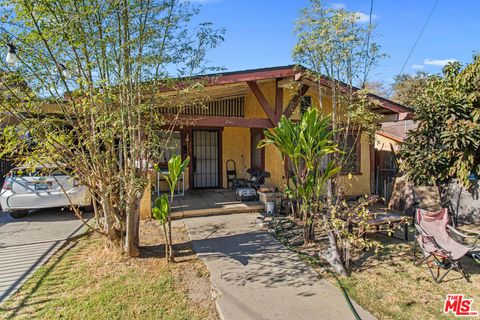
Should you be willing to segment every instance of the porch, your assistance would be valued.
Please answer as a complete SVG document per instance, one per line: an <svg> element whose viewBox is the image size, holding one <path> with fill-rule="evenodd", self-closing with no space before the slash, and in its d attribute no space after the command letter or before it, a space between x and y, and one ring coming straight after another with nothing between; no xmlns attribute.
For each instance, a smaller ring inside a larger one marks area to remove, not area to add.
<svg viewBox="0 0 480 320"><path fill-rule="evenodd" d="M246 213L259 212L264 210L264 206L261 202L257 201L242 202L235 199L235 191L226 189L213 189L211 190L190 190L186 191L184 196L176 196L174 202L172 209L172 219L180 219L186 217L191 217L226 214L239 213Z"/></svg>

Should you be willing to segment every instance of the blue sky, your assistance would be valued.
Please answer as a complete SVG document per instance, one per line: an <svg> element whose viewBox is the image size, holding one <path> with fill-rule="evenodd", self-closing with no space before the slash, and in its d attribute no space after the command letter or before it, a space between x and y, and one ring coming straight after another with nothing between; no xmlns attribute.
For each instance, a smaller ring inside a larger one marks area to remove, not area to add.
<svg viewBox="0 0 480 320"><path fill-rule="evenodd" d="M210 53L208 58L217 66L225 66L229 71L292 64L291 51L295 43L293 32L294 23L300 9L309 5L309 0L195 0L191 1L200 4L201 10L198 19L211 22L220 27L226 27L226 40L221 46ZM446 60L454 59L463 62L470 62L473 52L480 51L480 0L439 0L437 7L406 67L404 72L413 72L421 70L437 74ZM371 74L371 79L391 83L393 76L399 73L417 36L436 0L374 0L374 21L377 25L376 34L376 42L382 46L382 52L390 55ZM324 1L328 6L341 6L351 11L369 13L370 0Z"/></svg>

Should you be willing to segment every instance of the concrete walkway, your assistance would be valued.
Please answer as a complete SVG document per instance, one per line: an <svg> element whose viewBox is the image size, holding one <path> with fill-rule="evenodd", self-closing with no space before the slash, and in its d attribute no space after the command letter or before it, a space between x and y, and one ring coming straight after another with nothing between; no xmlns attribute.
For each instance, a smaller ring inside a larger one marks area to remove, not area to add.
<svg viewBox="0 0 480 320"><path fill-rule="evenodd" d="M70 212L57 209L50 209L33 212L25 218L17 219L11 218L8 214L0 213L0 303L7 299L10 295L17 291L20 286L64 244L65 240L72 236L81 232L83 224Z"/></svg>
<svg viewBox="0 0 480 320"><path fill-rule="evenodd" d="M340 290L325 280L319 278L318 274L270 235L259 230L255 224L256 213L190 218L184 219L195 249L199 257L206 263L218 295L217 308L223 320L250 319L262 320L267 319L291 320L312 319L355 319ZM356 309L362 319L375 319L372 315L354 303Z"/></svg>

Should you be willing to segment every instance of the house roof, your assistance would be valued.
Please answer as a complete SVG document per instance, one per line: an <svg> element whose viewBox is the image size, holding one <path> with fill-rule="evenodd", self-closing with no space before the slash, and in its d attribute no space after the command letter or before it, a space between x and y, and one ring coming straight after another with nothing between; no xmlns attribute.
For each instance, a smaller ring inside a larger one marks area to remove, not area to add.
<svg viewBox="0 0 480 320"><path fill-rule="evenodd" d="M208 81L208 85L223 85L249 81L255 81L295 76L299 80L305 71L315 72L301 65L285 65L283 66L269 67L226 72L222 72L202 75L195 78L201 79L210 78ZM404 118L408 118L413 113L413 109L400 104L383 97L373 94L369 94L369 96L381 102L383 108L388 110L390 112L381 112L384 114L404 114ZM324 77L323 82L324 86L328 86L328 78ZM344 87L348 87L346 83L340 82ZM351 87L355 90L361 90L357 87ZM374 111L380 109L380 108L371 110Z"/></svg>
<svg viewBox="0 0 480 320"><path fill-rule="evenodd" d="M400 143L404 142L402 137L398 137L382 130L379 130L375 133L379 135L387 138L397 142Z"/></svg>
<svg viewBox="0 0 480 320"><path fill-rule="evenodd" d="M414 130L417 128L417 124L412 120L405 120L401 121L389 122L382 123L381 131L376 132L382 135L400 142L403 142L407 135L410 130Z"/></svg>

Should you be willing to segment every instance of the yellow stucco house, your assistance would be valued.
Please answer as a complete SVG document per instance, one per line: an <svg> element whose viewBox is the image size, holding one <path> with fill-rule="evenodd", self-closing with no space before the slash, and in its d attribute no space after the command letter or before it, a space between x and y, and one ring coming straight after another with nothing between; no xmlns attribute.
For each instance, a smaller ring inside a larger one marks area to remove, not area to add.
<svg viewBox="0 0 480 320"><path fill-rule="evenodd" d="M205 88L210 98L205 108L179 114L180 118L191 125L185 125L175 128L172 138L172 144L176 146L175 152L191 159L190 165L185 173L185 189L204 189L227 188L226 166L228 160L233 160L236 165L237 178L245 177L247 168L255 167L269 172L270 176L264 183L282 188L285 169L280 153L271 145L263 149L256 149L257 142L263 138L263 130L275 127L282 115L298 120L302 110L314 101L318 101L318 90L317 83L308 78L306 68L290 65L286 66L223 73L207 76L211 80ZM373 193L374 179L374 146L364 134L356 147L358 151L354 168L344 191L346 195L360 195ZM382 103L372 111L382 115L382 121L396 121L400 114L411 112L410 109L384 98L371 95ZM323 112L331 113L331 100L326 95L323 102Z"/></svg>

